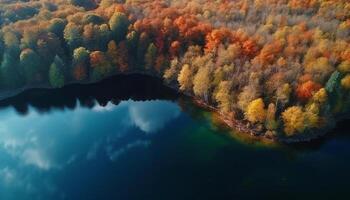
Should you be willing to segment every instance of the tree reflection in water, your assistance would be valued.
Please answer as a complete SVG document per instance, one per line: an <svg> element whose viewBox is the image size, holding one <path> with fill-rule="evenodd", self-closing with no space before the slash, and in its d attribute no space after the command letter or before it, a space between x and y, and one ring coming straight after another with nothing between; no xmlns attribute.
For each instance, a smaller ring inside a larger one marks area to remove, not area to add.
<svg viewBox="0 0 350 200"><path fill-rule="evenodd" d="M0 101L0 108L5 108L11 106L13 106L19 114L26 114L30 105L40 112L49 112L53 109L66 109L64 108L72 109L76 108L78 101L82 107L93 108L97 102L100 106L106 106L108 102L118 105L123 100L128 100L141 101L158 99L175 101L179 96L177 92L163 85L161 80L149 76L133 74L131 75L118 75L116 76L95 84L82 85L78 84L70 85L60 89L31 89L13 97Z"/></svg>

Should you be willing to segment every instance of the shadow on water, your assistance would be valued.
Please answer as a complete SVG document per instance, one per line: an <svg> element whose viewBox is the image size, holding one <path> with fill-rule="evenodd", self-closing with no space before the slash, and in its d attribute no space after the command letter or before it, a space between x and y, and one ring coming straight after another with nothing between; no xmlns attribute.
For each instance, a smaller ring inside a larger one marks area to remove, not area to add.
<svg viewBox="0 0 350 200"><path fill-rule="evenodd" d="M133 74L131 75L117 75L97 83L84 85L78 84L69 85L59 89L30 89L16 96L0 101L0 109L13 106L18 113L24 115L28 112L29 106L33 107L40 112L49 112L53 109L75 109L78 101L82 107L92 108L96 102L101 106L106 106L108 102L118 105L123 100L130 100L141 101L161 99L166 100L177 100L179 96L177 92L163 85L161 80L150 76Z"/></svg>
<svg viewBox="0 0 350 200"><path fill-rule="evenodd" d="M330 130L323 136L317 139L315 139L311 141L298 143L292 144L286 146L294 149L304 151L306 150L315 151L319 150L324 145L330 141L334 140L337 141L350 141L350 119L344 119L338 122L337 122L334 128Z"/></svg>

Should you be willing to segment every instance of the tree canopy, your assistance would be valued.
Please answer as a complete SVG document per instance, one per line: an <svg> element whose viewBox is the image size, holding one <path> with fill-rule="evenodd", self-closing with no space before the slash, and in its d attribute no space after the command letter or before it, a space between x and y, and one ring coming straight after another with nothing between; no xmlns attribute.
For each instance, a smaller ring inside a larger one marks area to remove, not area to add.
<svg viewBox="0 0 350 200"><path fill-rule="evenodd" d="M163 78L164 82L195 98L219 110L224 115L249 123L251 127L258 127L263 131L279 131L286 137L309 133L328 124L338 115L349 111L350 70L350 3L346 0L303 1L293 0L259 0L211 1L189 0L126 1L108 0L53 0L15 1L0 1L0 89L5 90L49 84L53 87L62 87L65 83L97 81L117 73L140 72Z"/></svg>

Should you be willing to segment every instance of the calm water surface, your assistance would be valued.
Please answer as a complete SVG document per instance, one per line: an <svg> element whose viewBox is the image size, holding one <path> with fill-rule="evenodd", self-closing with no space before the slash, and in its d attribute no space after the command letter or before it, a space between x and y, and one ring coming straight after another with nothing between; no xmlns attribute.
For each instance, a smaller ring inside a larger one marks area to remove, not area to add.
<svg viewBox="0 0 350 200"><path fill-rule="evenodd" d="M121 77L91 86L72 86L59 90L48 91L44 90L29 91L17 97L0 102L0 200L29 200L40 199L47 200L66 199L70 200L85 199L175 199L256 199L257 197L275 199L348 199L350 194L349 186L350 170L350 127L347 122L341 123L329 137L311 144L288 146L267 145L249 142L230 137L229 131L213 124L209 113L197 108L188 100L161 86L159 82L146 77L136 76L132 77Z"/></svg>

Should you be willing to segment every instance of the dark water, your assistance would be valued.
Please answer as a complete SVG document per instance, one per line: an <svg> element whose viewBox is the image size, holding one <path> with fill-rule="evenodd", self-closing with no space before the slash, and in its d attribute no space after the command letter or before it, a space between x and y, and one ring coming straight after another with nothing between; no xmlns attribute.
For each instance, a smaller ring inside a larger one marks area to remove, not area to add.
<svg viewBox="0 0 350 200"><path fill-rule="evenodd" d="M47 200L66 199L70 200L85 199L158 199L162 200L205 199L349 199L350 157L350 131L349 121L341 123L335 131L326 138L309 144L288 146L243 142L237 137L231 137L228 130L220 128L212 123L211 114L196 107L188 100L161 86L160 82L151 78L139 76L116 77L97 85L83 86L74 85L60 90L33 90L0 103L0 200L29 200L40 199Z"/></svg>

